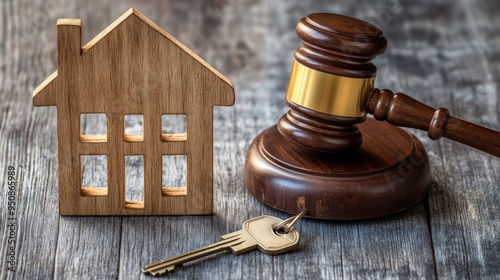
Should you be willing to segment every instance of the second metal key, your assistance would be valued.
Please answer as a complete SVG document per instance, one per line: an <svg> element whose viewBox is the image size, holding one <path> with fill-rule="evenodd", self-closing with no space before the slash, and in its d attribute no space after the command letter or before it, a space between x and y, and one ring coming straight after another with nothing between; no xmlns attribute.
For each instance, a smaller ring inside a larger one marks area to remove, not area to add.
<svg viewBox="0 0 500 280"><path fill-rule="evenodd" d="M292 227L286 232L278 233L272 226L284 221L278 218L270 216L261 216L249 220L244 223L241 230L222 236L221 241L209 246L157 262L149 264L142 269L143 272L154 276L160 276L173 270L184 263L215 253L230 249L234 254L240 254L257 248L262 252L269 254L279 254L293 249L297 247L299 242L299 233Z"/></svg>

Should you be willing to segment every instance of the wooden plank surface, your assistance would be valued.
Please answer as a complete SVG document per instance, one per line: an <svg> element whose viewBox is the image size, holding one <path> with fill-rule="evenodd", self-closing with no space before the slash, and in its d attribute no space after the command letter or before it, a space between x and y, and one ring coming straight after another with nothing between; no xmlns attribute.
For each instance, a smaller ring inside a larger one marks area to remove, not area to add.
<svg viewBox="0 0 500 280"><path fill-rule="evenodd" d="M301 44L294 30L297 20L311 12L323 11L341 13L371 21L383 29L389 41L388 52L375 60L378 69L377 86L404 92L435 107L447 107L453 115L500 131L500 3L496 1L371 1L341 2L311 1L243 1L237 0L147 1L86 1L52 0L46 1L0 1L0 175L0 233L1 279L127 279L148 278L139 273L142 265L217 241L220 235L239 229L243 220L263 214L275 215L285 219L288 215L264 206L250 195L243 186L243 167L247 146L259 132L274 124L287 109L283 101L294 50ZM57 134L55 108L34 108L31 104L31 90L56 69L56 19L66 17L82 18L83 44L90 40L132 5L233 81L236 91L236 105L230 108L216 108L214 114L214 215L179 217L59 217L57 207ZM254 251L238 257L223 253L188 265L168 276L175 279L278 279L291 278L320 279L361 278L492 279L500 277L500 227L499 210L500 160L445 139L435 142L427 139L425 133L415 132L427 148L431 162L433 181L430 194L425 201L399 214L365 221L347 222L304 220L297 225L303 239L298 250L279 256L268 256ZM7 181L8 165L16 168L17 195L16 272L9 272L6 260L9 225Z"/></svg>

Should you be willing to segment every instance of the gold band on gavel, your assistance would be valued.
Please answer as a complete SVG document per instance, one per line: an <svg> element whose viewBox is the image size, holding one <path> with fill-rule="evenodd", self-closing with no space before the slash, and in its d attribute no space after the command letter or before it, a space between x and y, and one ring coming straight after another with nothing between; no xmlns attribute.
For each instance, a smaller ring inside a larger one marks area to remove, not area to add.
<svg viewBox="0 0 500 280"><path fill-rule="evenodd" d="M374 82L375 78L355 78L339 76L315 70L301 64L294 60L288 89L286 97L288 100L306 108L316 111L332 115L346 117L364 117L366 114L366 105L371 92L374 87Z"/></svg>

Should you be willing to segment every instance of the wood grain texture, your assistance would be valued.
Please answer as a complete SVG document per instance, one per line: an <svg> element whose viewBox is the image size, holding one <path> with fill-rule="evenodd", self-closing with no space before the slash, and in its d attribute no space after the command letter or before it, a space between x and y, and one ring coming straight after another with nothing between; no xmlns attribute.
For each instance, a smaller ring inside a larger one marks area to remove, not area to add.
<svg viewBox="0 0 500 280"><path fill-rule="evenodd" d="M288 215L264 206L250 195L243 186L243 163L248 146L257 134L275 123L288 109L284 102L293 53L300 42L295 33L296 21L310 13L324 11L349 15L369 21L383 29L389 41L388 51L374 62L378 67L377 86L401 91L433 107L444 106L455 116L496 130L500 130L500 40L497 35L500 27L500 2L487 0L467 1L358 1L354 2L308 1L204 1L123 1L17 0L0 2L0 184L1 279L48 279L52 278L109 279L146 279L139 271L143 264L215 242L220 235L239 229L243 220L268 213L285 219ZM57 68L55 22L60 18L73 17L82 19L84 29L81 42L88 42L132 6L136 7L234 82L237 94L235 107L214 109L214 216L174 217L95 217L87 218L59 217L57 209L57 129L55 108L32 108L30 92ZM301 278L308 279L449 278L494 279L500 276L499 209L500 160L446 139L431 141L425 133L414 131L428 150L434 184L426 201L399 214L371 220L350 222L329 222L304 219L297 226L303 238L299 250L278 256L267 256L254 251L238 257L222 253L194 263L170 275L168 279L270 279ZM17 273L8 272L3 258L6 252L6 207L5 175L10 164L17 167L18 195Z"/></svg>
<svg viewBox="0 0 500 280"><path fill-rule="evenodd" d="M297 24L296 30L304 45L297 49L294 55L295 59L300 63L310 68L320 71L341 76L357 78L376 77L376 66L371 63L371 60L386 50L387 44L387 40L383 35L383 31L368 22L347 16L323 12L319 13L310 14L300 20Z"/></svg>
<svg viewBox="0 0 500 280"><path fill-rule="evenodd" d="M64 215L154 215L207 214L212 213L213 188L212 183L212 116L213 105L232 105L234 101L234 89L230 81L177 40L134 8L131 8L83 47L81 41L82 23L80 19L66 18L57 20L58 69L34 90L32 103L36 106L58 106L58 178L59 214ZM180 192L162 186L162 158L166 155L185 155L187 162L186 187ZM142 199L130 201L126 196L127 158L142 157L136 169L140 169L144 187ZM103 188L90 188L82 178L84 157L102 157L107 164L93 172L104 172L107 179ZM81 114L102 114L105 118L105 130L100 134L81 135ZM162 116L181 114L186 116L186 134L162 134ZM131 115L142 116L143 131L138 134L127 134L125 120Z"/></svg>
<svg viewBox="0 0 500 280"><path fill-rule="evenodd" d="M369 117L359 128L363 136L363 143L359 149L353 152L335 154L315 151L300 146L286 139L277 126L272 126L256 137L249 149L246 160L244 180L246 188L253 194L255 198L269 206L295 215L307 208L307 216L320 219L343 220L364 219L383 216L399 212L420 202L428 193L430 181L430 168L426 152L421 143L410 134L400 128L379 122ZM314 137L313 133L309 132L310 138Z"/></svg>
<svg viewBox="0 0 500 280"><path fill-rule="evenodd" d="M382 90L374 89L369 99L367 107L368 113L373 114L376 119L382 121L386 120L391 124L404 127L414 128L427 131L430 139L437 140L443 137L449 138L458 142L483 151L500 158L500 132L489 129L457 118L451 116L448 110L444 108L435 109L417 101L414 99L402 93L395 94L391 91L386 89Z"/></svg>

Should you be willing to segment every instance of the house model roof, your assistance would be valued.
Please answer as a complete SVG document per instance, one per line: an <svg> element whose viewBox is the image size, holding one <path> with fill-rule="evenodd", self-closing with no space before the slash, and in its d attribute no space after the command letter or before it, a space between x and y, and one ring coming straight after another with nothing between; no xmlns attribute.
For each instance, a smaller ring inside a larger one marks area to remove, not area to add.
<svg viewBox="0 0 500 280"><path fill-rule="evenodd" d="M137 19L146 24L148 28L159 34L164 38L169 41L213 74L226 86L228 91L234 91L232 82L184 45L175 38L134 8L131 8L104 30L80 49L80 54L83 60L91 60L86 57L96 49L103 48L109 48L109 43L106 47L104 42L108 37L121 36L112 31L122 28L123 25L127 25L129 21ZM62 61L65 55L61 55L61 50L59 50L58 61L59 65L59 69L52 74L33 91L33 102L35 106L44 105L56 105L54 88L61 88L53 84L59 82L61 74ZM81 20L73 18L57 20L58 30L62 27L67 27L69 28L76 27L79 31L72 31L79 34L69 38L76 42L70 44L78 43L81 46L81 29ZM113 52L120 52L120 43L136 44L138 45L143 44L138 39L144 39L144 31L138 35L133 32L122 32L127 37L121 38L112 38L116 42L120 42L115 46L116 50L107 50ZM69 44L64 41L68 38L59 38L63 32L58 31L58 49L62 48L61 44ZM219 105L232 105L230 104L216 104ZM158 40L156 35L154 40ZM73 72L78 70L71 69ZM154 43L148 44L154 46ZM44 96L46 95L54 95L52 96Z"/></svg>

